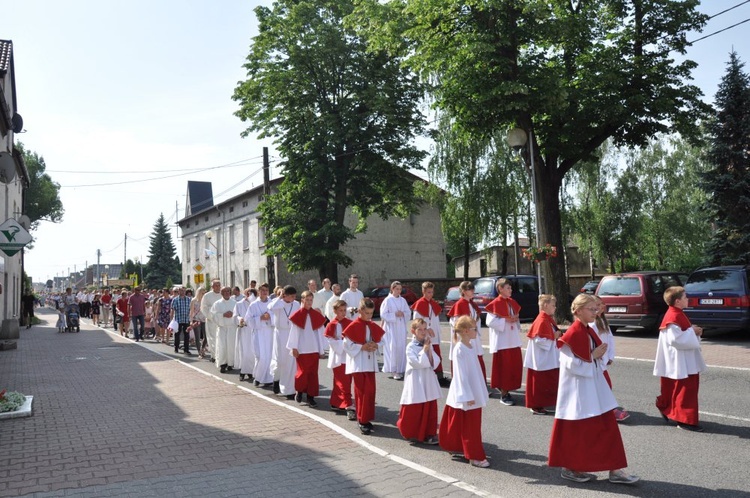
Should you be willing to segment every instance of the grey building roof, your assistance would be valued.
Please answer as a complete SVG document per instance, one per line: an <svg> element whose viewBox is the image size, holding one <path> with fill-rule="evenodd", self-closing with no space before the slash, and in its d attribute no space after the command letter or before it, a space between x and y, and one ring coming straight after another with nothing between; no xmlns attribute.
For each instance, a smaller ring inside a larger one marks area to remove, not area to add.
<svg viewBox="0 0 750 498"><path fill-rule="evenodd" d="M187 202L185 216L186 217L196 214L206 209L213 207L212 182L192 181L188 181L187 192Z"/></svg>

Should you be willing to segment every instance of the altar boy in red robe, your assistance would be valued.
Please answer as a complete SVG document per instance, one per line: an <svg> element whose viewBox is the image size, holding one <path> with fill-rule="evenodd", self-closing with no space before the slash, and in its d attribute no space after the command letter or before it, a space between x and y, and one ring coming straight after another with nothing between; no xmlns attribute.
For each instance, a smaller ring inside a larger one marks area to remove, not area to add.
<svg viewBox="0 0 750 498"><path fill-rule="evenodd" d="M363 298L360 303L358 317L344 329L342 334L344 338L344 349L347 355L346 373L352 375L355 388L355 402L357 418L361 433L368 436L373 430L372 420L375 414L375 396L376 392L375 373L378 369L377 356L378 346L384 336L385 331L371 320L374 310L374 303L368 298Z"/></svg>
<svg viewBox="0 0 750 498"><path fill-rule="evenodd" d="M325 350L322 339L323 328L326 320L324 316L312 307L314 295L310 292L305 290L302 294L302 307L290 316L291 327L287 344L287 348L296 359L297 369L295 376L295 399L298 403L302 403L302 393L306 394L307 403L312 409L318 405L315 399L319 392L318 368L320 358Z"/></svg>
<svg viewBox="0 0 750 498"><path fill-rule="evenodd" d="M331 351L328 360L328 366L333 372L333 385L330 397L330 404L333 410L346 410L348 420L356 420L355 408L352 401L352 376L346 373L346 364L347 356L344 349L343 332L352 321L346 317L347 311L347 302L342 300L336 300L333 305L335 316L329 323L325 330L325 336L329 343Z"/></svg>
<svg viewBox="0 0 750 498"><path fill-rule="evenodd" d="M508 279L502 278L497 281L496 285L499 296L485 306L486 316L486 322L490 332L489 345L493 360L490 386L501 391L501 403L508 406L516 404L509 392L521 388L523 370L522 361L519 314L522 307L512 298L512 286Z"/></svg>
<svg viewBox="0 0 750 498"><path fill-rule="evenodd" d="M462 316L468 316L476 322L476 336L471 341L473 345L473 349L477 354L483 376L486 380L486 369L483 357L483 348L481 340L480 311L477 305L473 302L474 292L474 286L472 282L468 281L463 281L459 286L461 297L453 306L449 311L448 315L451 326L452 335L455 335L455 325L458 319ZM451 341L450 356L452 358L452 353L455 346L453 341Z"/></svg>
<svg viewBox="0 0 750 498"><path fill-rule="evenodd" d="M445 378L442 365L441 342L440 334L441 330L439 317L442 311L441 306L433 299L434 295L434 283L425 281L422 285L422 297L416 301L412 307L414 320L422 318L427 324L427 331L434 350L437 354L440 361L435 370L435 373L441 386L448 386L451 382Z"/></svg>

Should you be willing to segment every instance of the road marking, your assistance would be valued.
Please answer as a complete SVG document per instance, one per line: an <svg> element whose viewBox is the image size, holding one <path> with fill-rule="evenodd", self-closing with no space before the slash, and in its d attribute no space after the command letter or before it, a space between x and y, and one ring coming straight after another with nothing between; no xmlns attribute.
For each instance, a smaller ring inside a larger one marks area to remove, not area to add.
<svg viewBox="0 0 750 498"><path fill-rule="evenodd" d="M750 371L750 368L743 367L739 367L727 366L719 365L707 364L707 368L711 368L731 370L741 371L746 372ZM629 357L624 357L616 356L615 359L629 360L634 361L652 363L656 360L639 358Z"/></svg>
<svg viewBox="0 0 750 498"><path fill-rule="evenodd" d="M349 432L338 425L315 414L272 398L254 390L218 376L162 352L148 348L145 343L136 343L148 351L170 360L177 362L184 366L222 382L234 386L243 391L265 401L292 411L309 418L317 422L372 452L400 464L479 496L486 497L500 497L479 489L470 484L416 463L382 449ZM97 326L102 330L114 336L135 343L132 339L121 336L118 332Z"/></svg>

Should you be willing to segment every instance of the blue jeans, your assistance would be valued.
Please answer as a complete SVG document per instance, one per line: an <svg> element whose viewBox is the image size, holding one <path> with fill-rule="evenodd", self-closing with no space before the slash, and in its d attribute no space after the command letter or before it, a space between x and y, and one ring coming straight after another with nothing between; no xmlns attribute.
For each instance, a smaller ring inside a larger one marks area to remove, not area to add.
<svg viewBox="0 0 750 498"><path fill-rule="evenodd" d="M133 327L133 331L135 340L138 341L143 339L144 330L145 326L145 315L140 315L138 316L132 316L131 319ZM140 327L138 326L140 323Z"/></svg>

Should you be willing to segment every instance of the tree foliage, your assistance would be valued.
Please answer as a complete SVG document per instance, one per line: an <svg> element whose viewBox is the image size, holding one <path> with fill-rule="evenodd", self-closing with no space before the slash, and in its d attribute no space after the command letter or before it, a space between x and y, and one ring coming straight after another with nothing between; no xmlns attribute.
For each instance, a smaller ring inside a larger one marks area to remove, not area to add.
<svg viewBox="0 0 750 498"><path fill-rule="evenodd" d="M353 8L352 0L278 0L271 8L259 7L255 9L259 22L259 34L255 37L245 67L248 78L237 85L233 98L241 104L236 115L249 124L242 136L258 131L260 138L273 137L282 157L284 180L277 192L265 199L260 208L262 224L267 228L267 253L282 256L291 271L317 269L322 277L337 279L337 265L350 266L353 262L340 247L366 228L366 219L373 214L381 216L404 215L417 209L413 192L413 181L404 173L404 169L419 168L423 154L410 143L424 125L418 105L424 90L416 77L401 67L401 60L381 50L368 50L367 40L343 22ZM347 208L352 209L358 219L354 229L344 224Z"/></svg>
<svg viewBox="0 0 750 498"><path fill-rule="evenodd" d="M179 259L176 255L176 249L162 212L154 225L153 231L150 237L149 259L144 269L144 279L146 287L155 288L165 287L168 282L181 282L181 265ZM133 263L132 268L137 268Z"/></svg>
<svg viewBox="0 0 750 498"><path fill-rule="evenodd" d="M46 172L46 165L43 157L34 152L26 150L22 143L17 143L16 147L21 153L29 175L29 185L24 194L24 203L23 212L31 219L31 230L35 230L41 221L48 221L56 223L61 222L64 212L63 206L59 196L60 185L52 180Z"/></svg>
<svg viewBox="0 0 750 498"><path fill-rule="evenodd" d="M709 125L710 144L707 153L707 158L712 167L703 175L702 185L708 195L706 206L715 227L708 251L711 263L716 265L739 264L750 264L750 77L743 71L744 63L740 62L736 52L731 52L726 74L722 79L716 97L716 113Z"/></svg>
<svg viewBox="0 0 750 498"><path fill-rule="evenodd" d="M655 134L675 129L689 135L694 132L695 123L707 108L700 100L699 88L687 84L694 62L676 63L670 53L685 53L685 32L702 28L706 18L696 11L697 0L677 2L672 0L628 1L596 0L572 3L568 0L489 0L474 2L457 2L450 0L392 0L383 5L377 0L365 0L358 14L358 23L372 27L386 47L406 53L408 64L431 82L435 106L449 112L461 127L482 134L500 133L515 125L526 131L533 144L537 197L536 209L541 215L541 242L563 246L559 195L564 176L578 162L591 159L598 147L611 137L619 145L642 145ZM560 302L569 302L564 253L544 264L548 284ZM559 318L564 318L565 307L558 307ZM533 163L530 154L526 154L527 165Z"/></svg>

